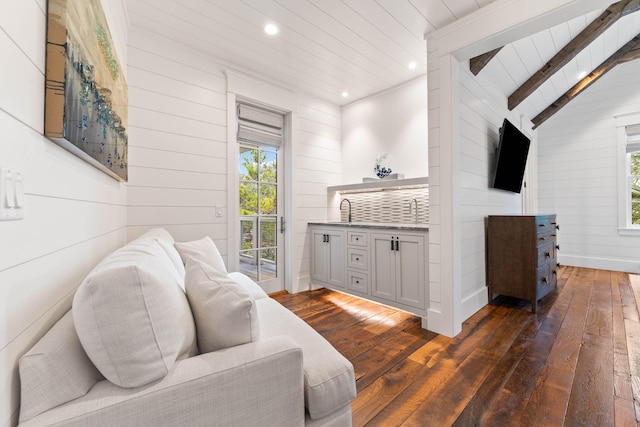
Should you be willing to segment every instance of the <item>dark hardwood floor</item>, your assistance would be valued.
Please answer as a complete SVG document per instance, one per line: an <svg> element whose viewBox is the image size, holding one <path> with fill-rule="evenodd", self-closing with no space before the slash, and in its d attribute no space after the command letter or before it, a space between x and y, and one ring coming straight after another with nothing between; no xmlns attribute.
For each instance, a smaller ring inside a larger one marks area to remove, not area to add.
<svg viewBox="0 0 640 427"><path fill-rule="evenodd" d="M539 302L537 314L531 314L529 302L506 298L486 306L464 323L462 332L452 339L420 329L420 319L394 309L324 289L296 294L281 294L274 297L317 330L354 364L358 395L352 403L354 426L531 426L640 426L640 320L637 307L640 300L640 278L623 273L570 267L561 267L557 288Z"/></svg>

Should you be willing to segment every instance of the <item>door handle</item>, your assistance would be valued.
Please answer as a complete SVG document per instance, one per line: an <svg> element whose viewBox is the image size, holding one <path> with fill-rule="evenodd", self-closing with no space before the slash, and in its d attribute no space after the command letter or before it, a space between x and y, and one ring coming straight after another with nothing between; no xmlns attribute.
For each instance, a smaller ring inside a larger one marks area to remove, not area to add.
<svg viewBox="0 0 640 427"><path fill-rule="evenodd" d="M395 242L395 250L398 251L399 251L399 238L397 238L397 240Z"/></svg>
<svg viewBox="0 0 640 427"><path fill-rule="evenodd" d="M280 232L283 233L284 233L285 229L285 223L284 218L282 215L280 218Z"/></svg>
<svg viewBox="0 0 640 427"><path fill-rule="evenodd" d="M394 248L394 241L392 236L391 245L391 251L392 251L396 250Z"/></svg>

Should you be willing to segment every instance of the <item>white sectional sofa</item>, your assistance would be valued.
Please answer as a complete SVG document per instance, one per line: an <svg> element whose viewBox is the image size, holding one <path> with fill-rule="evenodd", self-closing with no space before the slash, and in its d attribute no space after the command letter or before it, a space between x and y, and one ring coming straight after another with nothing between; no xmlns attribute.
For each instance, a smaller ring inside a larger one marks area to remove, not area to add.
<svg viewBox="0 0 640 427"><path fill-rule="evenodd" d="M228 273L211 239L177 244L164 229L154 229L109 255L90 273L77 290L72 307L20 360L21 397L20 420L21 426L297 426L351 426L351 403L356 394L353 366L322 337L294 314L266 295L256 283L240 273Z"/></svg>

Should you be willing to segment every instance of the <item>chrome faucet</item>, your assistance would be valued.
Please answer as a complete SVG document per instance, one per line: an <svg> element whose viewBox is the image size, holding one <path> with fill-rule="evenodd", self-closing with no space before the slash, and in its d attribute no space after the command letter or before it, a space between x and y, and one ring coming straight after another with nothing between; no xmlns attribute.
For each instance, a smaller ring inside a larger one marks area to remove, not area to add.
<svg viewBox="0 0 640 427"><path fill-rule="evenodd" d="M344 200L343 198L340 204L340 208L338 209L342 210L342 206L345 201L348 203L348 222L351 223L352 221L351 207L351 203L349 199L345 198Z"/></svg>
<svg viewBox="0 0 640 427"><path fill-rule="evenodd" d="M409 207L409 214L411 214L412 206L415 202L415 222L417 225L418 221L418 203L417 199L413 198L410 200Z"/></svg>

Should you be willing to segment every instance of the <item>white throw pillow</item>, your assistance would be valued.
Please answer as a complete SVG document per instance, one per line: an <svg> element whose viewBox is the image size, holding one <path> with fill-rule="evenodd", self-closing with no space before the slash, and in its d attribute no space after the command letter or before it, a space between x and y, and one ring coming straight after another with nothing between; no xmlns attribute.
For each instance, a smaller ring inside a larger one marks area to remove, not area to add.
<svg viewBox="0 0 640 427"><path fill-rule="evenodd" d="M190 257L187 261L185 282L187 295L192 310L196 325L198 347L201 353L205 353L254 341L259 339L259 325L256 304L251 296L243 287L212 267Z"/></svg>
<svg viewBox="0 0 640 427"><path fill-rule="evenodd" d="M19 422L22 423L48 410L85 395L102 376L90 361L82 347L75 330L71 311L68 311L29 351L20 358L19 365L21 397Z"/></svg>
<svg viewBox="0 0 640 427"><path fill-rule="evenodd" d="M90 273L75 293L72 309L75 327L82 346L93 363L108 380L121 387L136 387L148 384L165 376L176 359L195 354L195 326L187 299L179 284L178 276L167 255L154 238L144 241L135 241L111 254Z"/></svg>
<svg viewBox="0 0 640 427"><path fill-rule="evenodd" d="M216 270L226 275L227 271L224 262L220 253L212 239L208 236L207 236L199 240L184 242L176 242L174 245L180 254L180 255L185 266L189 257L202 262L212 267Z"/></svg>

